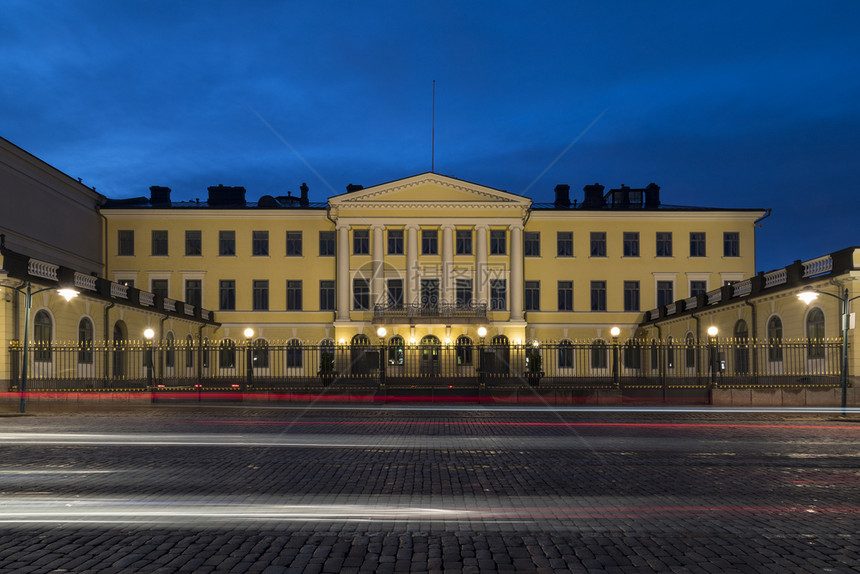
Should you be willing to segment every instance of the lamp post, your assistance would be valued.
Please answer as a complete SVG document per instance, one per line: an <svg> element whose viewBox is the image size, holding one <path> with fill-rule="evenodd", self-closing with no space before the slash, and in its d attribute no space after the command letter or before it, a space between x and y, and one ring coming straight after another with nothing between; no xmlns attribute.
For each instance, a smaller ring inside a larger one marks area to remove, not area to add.
<svg viewBox="0 0 860 574"><path fill-rule="evenodd" d="M33 291L31 282L25 282L26 289L9 285L0 285L21 293L24 297L25 326L23 344L22 348L23 356L21 373L20 396L20 412L24 413L26 409L26 390L28 371L28 358L30 321L30 314L33 296L40 293L56 289L57 293L61 295L68 302L79 294L74 288L62 288L49 287Z"/></svg>
<svg viewBox="0 0 860 574"><path fill-rule="evenodd" d="M379 327L377 330L377 334L379 338L380 355L379 360L380 381L380 385L384 387L385 385L386 364L385 355L385 337L388 331L383 327Z"/></svg>
<svg viewBox="0 0 860 574"><path fill-rule="evenodd" d="M154 354L153 347L153 338L155 333L152 328L146 328L143 333L146 343L144 351L145 354L144 361L147 377L147 388L149 388L151 403L156 403L156 390L153 383Z"/></svg>
<svg viewBox="0 0 860 574"><path fill-rule="evenodd" d="M479 337L479 351L478 353L480 361L479 368L479 387L481 388L485 387L484 361L484 344L485 338L487 334L487 330L483 325L477 329L477 333Z"/></svg>
<svg viewBox="0 0 860 574"><path fill-rule="evenodd" d="M613 366L612 364L613 381L616 387L619 385L619 368L618 345L618 338L620 334L620 328L615 326L610 329L610 333L613 339Z"/></svg>
<svg viewBox="0 0 860 574"><path fill-rule="evenodd" d="M147 386L150 390L150 392L154 392L153 383L153 367L154 363L153 358L153 344L154 330L151 328L146 328L143 333L146 340L145 359L145 364L147 371Z"/></svg>
<svg viewBox="0 0 860 574"><path fill-rule="evenodd" d="M843 416L847 414L847 398L848 352L847 338L849 326L849 316L848 312L850 302L856 299L860 298L860 295L849 299L849 291L847 286L839 295L811 288L807 288L797 294L798 299L802 301L807 305L818 298L820 294L827 295L840 301L842 345L841 356L841 403Z"/></svg>
<svg viewBox="0 0 860 574"><path fill-rule="evenodd" d="M709 397L709 403L713 401L711 395L714 386L716 385L717 377L718 360L717 343L718 328L712 325L706 330L709 337L709 362L710 374Z"/></svg>
<svg viewBox="0 0 860 574"><path fill-rule="evenodd" d="M246 353L247 373L245 390L248 391L252 388L253 378L253 360L252 339L254 335L253 329L249 327L245 329L243 333L246 340Z"/></svg>

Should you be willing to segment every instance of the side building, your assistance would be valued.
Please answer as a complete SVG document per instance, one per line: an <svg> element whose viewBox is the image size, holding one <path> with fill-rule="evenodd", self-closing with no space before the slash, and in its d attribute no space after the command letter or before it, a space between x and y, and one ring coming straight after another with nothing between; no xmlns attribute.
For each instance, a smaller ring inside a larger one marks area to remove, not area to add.
<svg viewBox="0 0 860 574"><path fill-rule="evenodd" d="M29 329L28 343L32 345L27 366L30 375L49 385L50 381L77 380L83 388L88 380L109 381L110 388L120 388L129 378L140 377L142 361L125 352L126 342L142 339L145 328L153 328L155 338L199 341L202 333L215 330L214 318L209 311L125 287L109 280L104 263L104 224L98 209L105 197L0 137L0 340L3 344L0 360L0 392L17 386L22 374L21 353L25 331ZM56 292L61 287L74 289L78 295L67 301Z"/></svg>

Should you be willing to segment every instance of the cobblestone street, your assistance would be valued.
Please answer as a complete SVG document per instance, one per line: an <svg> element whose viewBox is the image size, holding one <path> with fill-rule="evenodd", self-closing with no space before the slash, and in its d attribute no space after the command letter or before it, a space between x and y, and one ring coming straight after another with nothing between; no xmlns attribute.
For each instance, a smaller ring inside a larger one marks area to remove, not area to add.
<svg viewBox="0 0 860 574"><path fill-rule="evenodd" d="M0 476L0 572L265 572L611 572L808 573L860 571L860 421L812 412L674 411L575 409L381 407L377 409L158 405L152 408L100 409L47 409L32 415L1 417Z"/></svg>

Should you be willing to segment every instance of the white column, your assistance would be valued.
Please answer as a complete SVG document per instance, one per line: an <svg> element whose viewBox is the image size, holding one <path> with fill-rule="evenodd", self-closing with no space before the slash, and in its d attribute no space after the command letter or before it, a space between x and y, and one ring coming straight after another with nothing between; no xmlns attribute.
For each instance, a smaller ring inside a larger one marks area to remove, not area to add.
<svg viewBox="0 0 860 574"><path fill-rule="evenodd" d="M488 226L484 225L478 225L475 227L476 245L476 297L479 303L486 303L489 309L489 282L487 265L488 255L487 236L488 230Z"/></svg>
<svg viewBox="0 0 860 574"><path fill-rule="evenodd" d="M522 243L523 237L523 228L520 223L510 225L511 233L511 257L510 261L511 293L511 321L522 321L523 317L523 247Z"/></svg>
<svg viewBox="0 0 860 574"><path fill-rule="evenodd" d="M404 302L408 305L416 302L418 297L418 226L414 224L405 225L406 233L406 290Z"/></svg>
<svg viewBox="0 0 860 574"><path fill-rule="evenodd" d="M350 255L349 244L349 225L337 223L337 320L342 321L348 321L350 318L350 295L349 262Z"/></svg>
<svg viewBox="0 0 860 574"><path fill-rule="evenodd" d="M371 304L376 303L385 303L386 299L385 295L383 265L384 250L383 239L384 225L372 225L372 269L371 292Z"/></svg>
<svg viewBox="0 0 860 574"><path fill-rule="evenodd" d="M453 275L454 229L453 225L442 225L442 288L441 297L442 301L450 303L454 301L454 289L452 275Z"/></svg>

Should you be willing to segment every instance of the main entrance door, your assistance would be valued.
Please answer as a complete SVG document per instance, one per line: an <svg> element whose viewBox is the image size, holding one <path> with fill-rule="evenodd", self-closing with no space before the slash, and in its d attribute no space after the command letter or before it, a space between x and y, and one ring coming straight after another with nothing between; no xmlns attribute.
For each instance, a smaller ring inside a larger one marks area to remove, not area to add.
<svg viewBox="0 0 860 574"><path fill-rule="evenodd" d="M440 369L440 351L441 343L439 339L432 335L427 335L420 340L420 374L423 376L438 376Z"/></svg>

